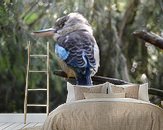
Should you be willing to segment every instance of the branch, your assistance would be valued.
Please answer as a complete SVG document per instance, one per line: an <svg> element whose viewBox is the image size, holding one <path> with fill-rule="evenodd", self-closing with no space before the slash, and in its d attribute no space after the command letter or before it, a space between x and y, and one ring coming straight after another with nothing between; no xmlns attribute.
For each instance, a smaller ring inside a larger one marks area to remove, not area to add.
<svg viewBox="0 0 163 130"><path fill-rule="evenodd" d="M111 78L100 76L93 76L92 79L94 83L95 84L99 84L103 83L108 82L119 85L122 84L126 84L130 82L126 82L126 81L113 78ZM64 78L71 83L73 83L74 85L75 81L75 78L74 77L70 77L68 78L66 73L60 70L57 70L52 73L56 75Z"/></svg>
<svg viewBox="0 0 163 130"><path fill-rule="evenodd" d="M127 84L130 82L126 82L126 81L113 78L104 77L100 76L93 76L92 79L95 84L99 84L107 82L108 82L118 85ZM57 70L52 73L54 74L63 78L64 78L69 82L73 84L75 83L75 79L74 77L68 78L66 73L61 70ZM159 96L163 98L163 90L161 90L153 88L149 88L148 92L150 93L148 94L151 94Z"/></svg>
<svg viewBox="0 0 163 130"><path fill-rule="evenodd" d="M137 31L133 32L133 35L139 38L144 40L145 41L150 43L160 48L161 49L163 49L163 38L151 32L148 32L144 30L140 31Z"/></svg>
<svg viewBox="0 0 163 130"><path fill-rule="evenodd" d="M151 94L159 96L163 98L163 90L161 90L154 88L149 88L148 92L150 93L148 94Z"/></svg>

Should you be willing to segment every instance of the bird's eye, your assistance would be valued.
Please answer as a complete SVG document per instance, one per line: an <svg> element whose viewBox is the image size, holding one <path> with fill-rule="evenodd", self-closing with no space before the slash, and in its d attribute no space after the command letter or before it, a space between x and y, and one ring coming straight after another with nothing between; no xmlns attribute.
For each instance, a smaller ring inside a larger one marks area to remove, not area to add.
<svg viewBox="0 0 163 130"><path fill-rule="evenodd" d="M61 29L64 25L65 24L60 24L59 26Z"/></svg>
<svg viewBox="0 0 163 130"><path fill-rule="evenodd" d="M60 27L58 28L62 28L64 26L66 21L68 20L68 16L64 16L56 20L55 26Z"/></svg>

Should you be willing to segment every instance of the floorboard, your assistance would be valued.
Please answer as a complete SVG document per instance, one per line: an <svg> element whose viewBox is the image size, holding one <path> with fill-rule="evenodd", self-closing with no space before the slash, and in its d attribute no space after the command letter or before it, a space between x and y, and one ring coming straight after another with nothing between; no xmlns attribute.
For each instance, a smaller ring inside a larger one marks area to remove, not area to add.
<svg viewBox="0 0 163 130"><path fill-rule="evenodd" d="M10 126L14 124L15 123L7 123L3 124L1 127L0 125L0 130L2 130L6 129Z"/></svg>
<svg viewBox="0 0 163 130"><path fill-rule="evenodd" d="M24 124L24 114L22 113L16 113L18 114L10 113L1 113L0 116L0 130L19 130L25 128L34 127L43 125L44 122L46 118L46 114L40 114L36 113L28 114L27 118L27 122L28 123Z"/></svg>
<svg viewBox="0 0 163 130"><path fill-rule="evenodd" d="M13 124L5 128L4 130L16 130L14 129L22 123L13 123Z"/></svg>

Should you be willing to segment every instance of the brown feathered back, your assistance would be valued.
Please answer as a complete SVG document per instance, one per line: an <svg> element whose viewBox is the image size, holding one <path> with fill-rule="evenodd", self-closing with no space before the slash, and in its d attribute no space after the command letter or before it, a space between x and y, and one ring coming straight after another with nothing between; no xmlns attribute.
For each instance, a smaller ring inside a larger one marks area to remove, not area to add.
<svg viewBox="0 0 163 130"><path fill-rule="evenodd" d="M72 75L73 77L75 73L72 71L77 67L82 68L86 67L87 62L88 63L92 71L92 75L93 75L97 72L99 65L99 50L96 42L93 36L93 32L92 28L88 22L81 14L77 13L70 13L70 14L65 16L58 19L55 24L55 28L57 29L56 34L58 34L54 36L58 36L54 39L57 39L57 44L61 46L66 49L70 53L68 57L65 62L61 61L60 61L62 69L71 77Z"/></svg>

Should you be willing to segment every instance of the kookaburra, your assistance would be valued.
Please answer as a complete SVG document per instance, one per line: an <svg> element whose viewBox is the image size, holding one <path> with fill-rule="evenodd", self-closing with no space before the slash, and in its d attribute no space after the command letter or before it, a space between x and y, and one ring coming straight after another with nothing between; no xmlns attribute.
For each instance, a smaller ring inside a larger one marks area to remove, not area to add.
<svg viewBox="0 0 163 130"><path fill-rule="evenodd" d="M59 60L60 65L63 70L63 71L67 73L68 77L75 77L77 86L78 85L92 85L92 83L91 76L92 76L97 72L99 65L99 49L95 39L93 35L93 31L92 28L86 19L81 14L77 13L71 13L67 15L57 19L53 28L46 29L34 32L34 35L41 36L52 36L56 42L55 43L55 52Z"/></svg>

